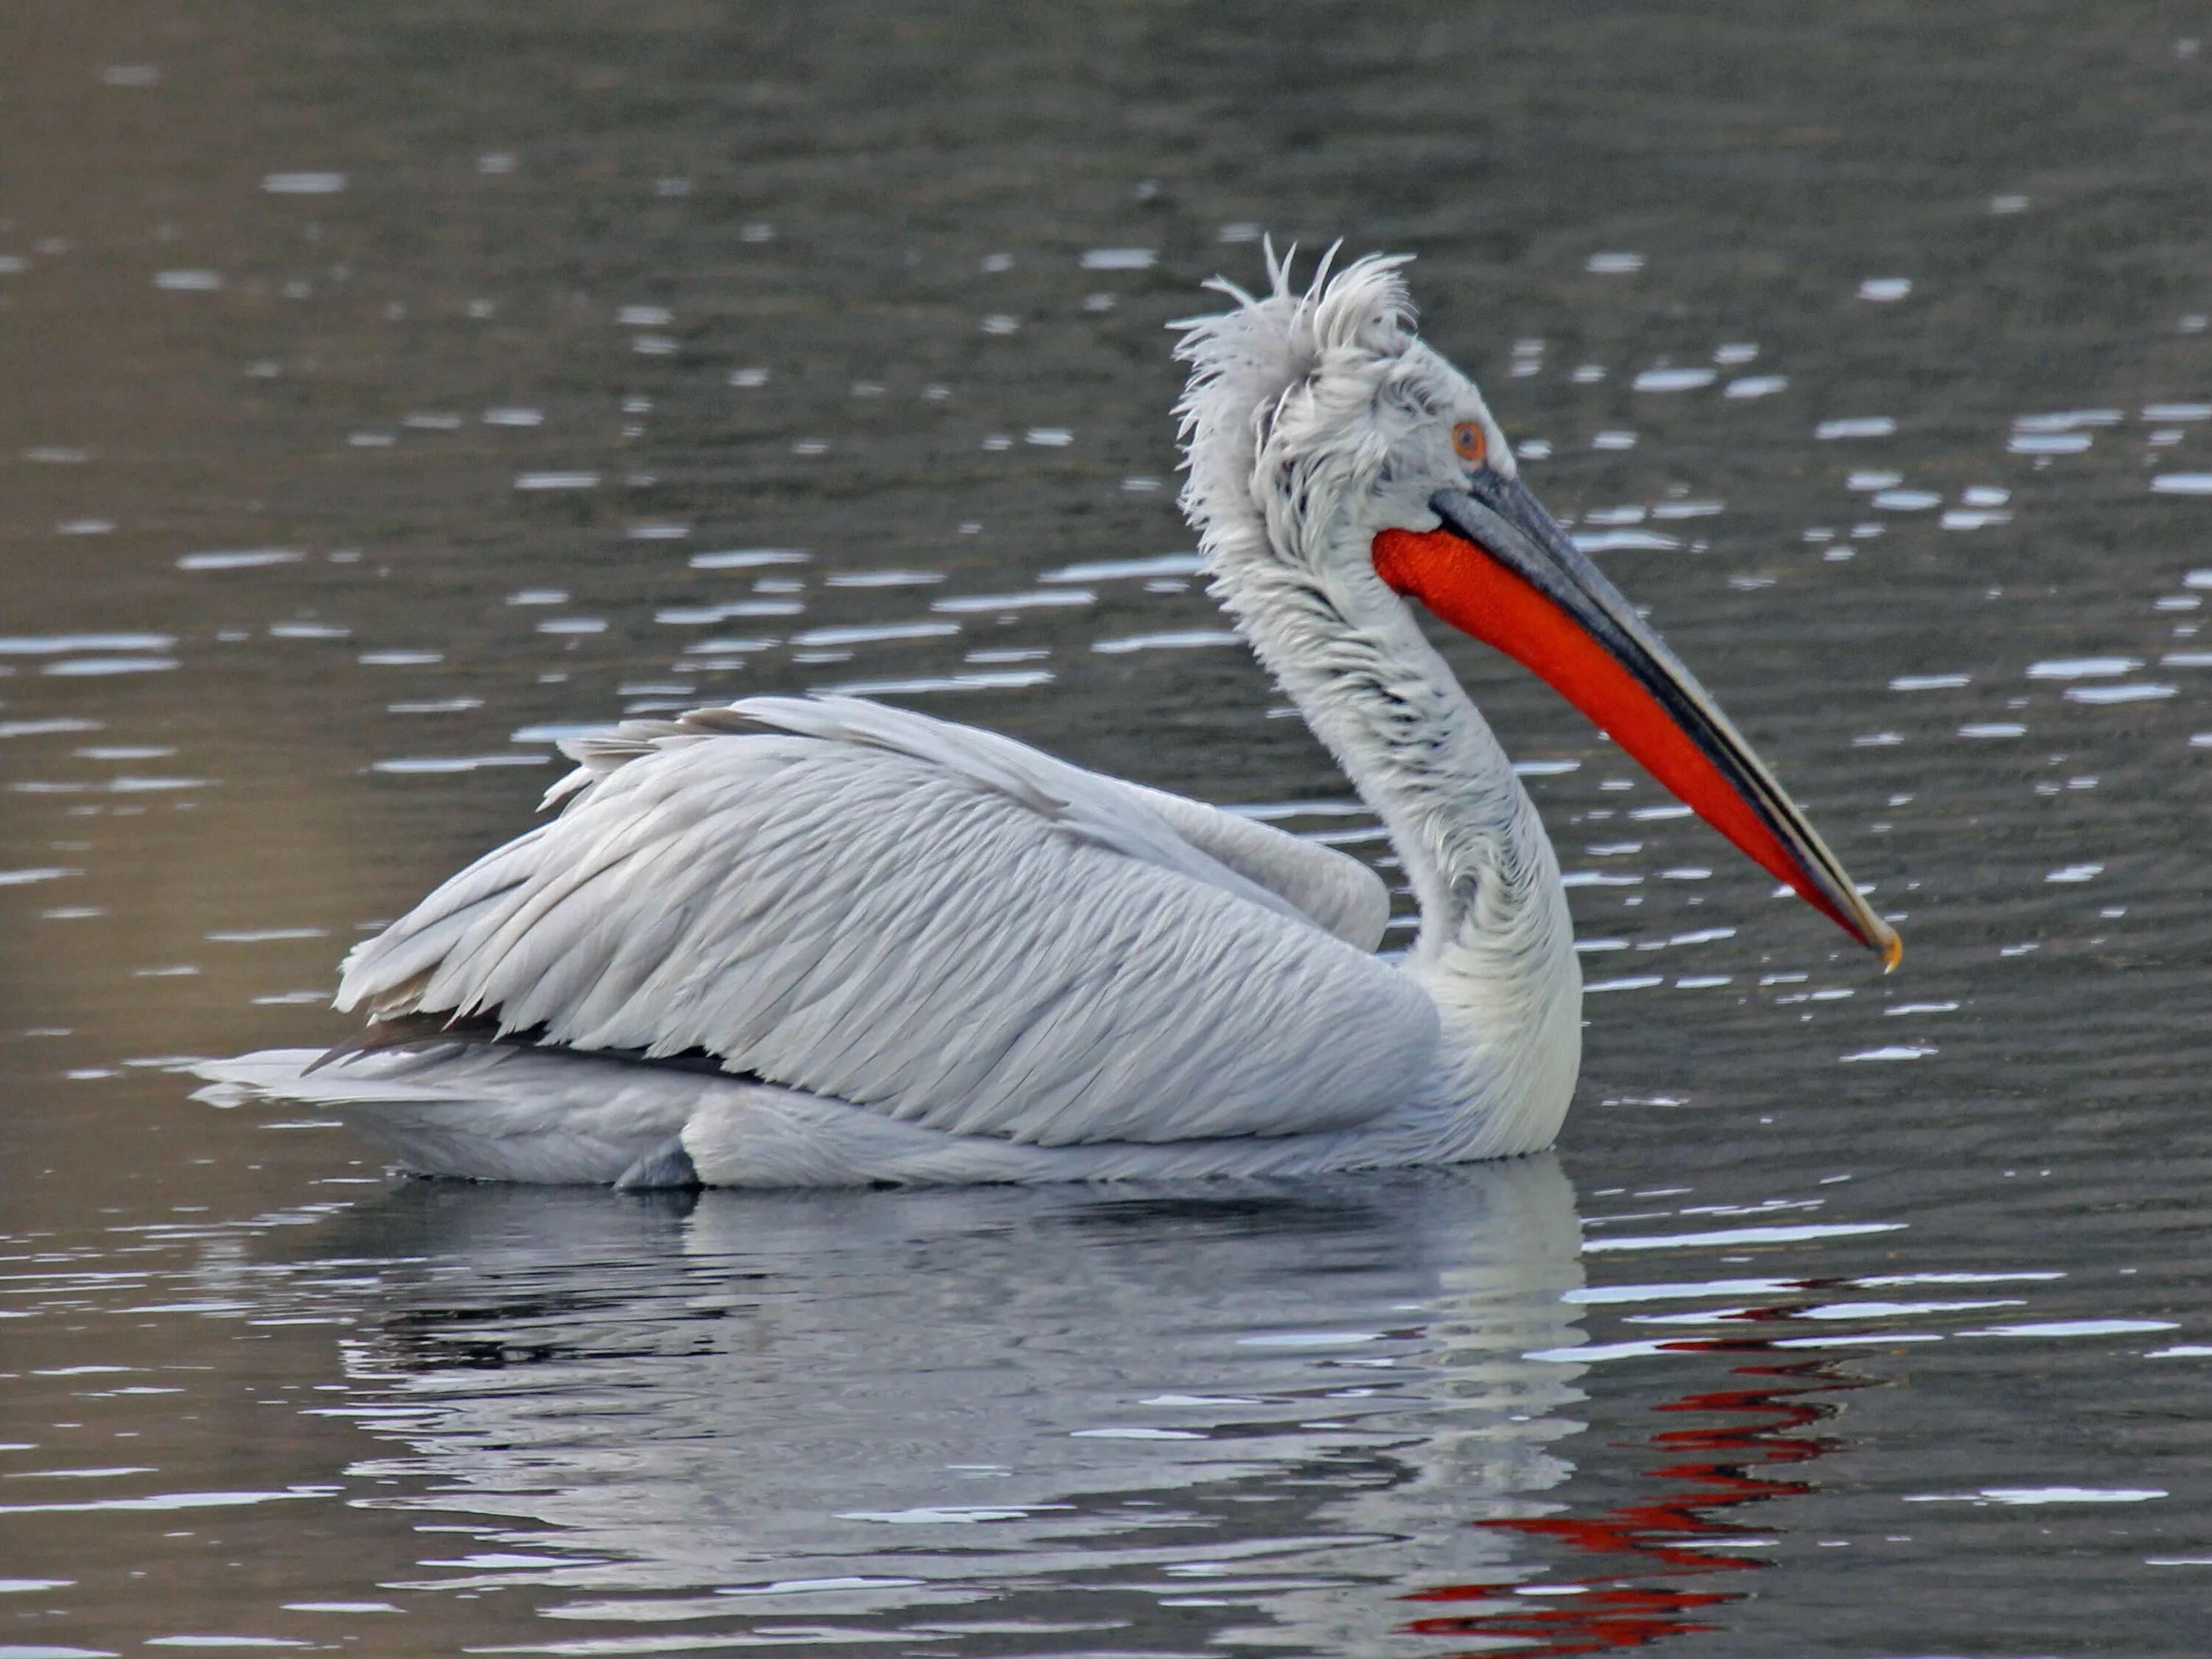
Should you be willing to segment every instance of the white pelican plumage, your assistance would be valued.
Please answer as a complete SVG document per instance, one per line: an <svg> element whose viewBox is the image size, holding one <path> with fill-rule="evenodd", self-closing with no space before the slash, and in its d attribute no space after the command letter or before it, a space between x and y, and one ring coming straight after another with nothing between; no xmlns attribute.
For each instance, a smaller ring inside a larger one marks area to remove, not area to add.
<svg viewBox="0 0 2212 1659"><path fill-rule="evenodd" d="M1804 817L1691 675L1534 500L1478 388L1416 336L1397 259L1376 257L1295 293L1271 258L1271 291L1181 325L1187 510L1219 603L1386 827L1421 909L1419 938L1400 963L1376 957L1389 910L1383 884L1357 860L1211 806L1084 770L991 732L855 699L760 696L665 720L632 720L564 745L578 767L548 793L561 814L484 856L346 959L337 1003L375 1022L358 1050L251 1055L210 1072L249 1090L333 1104L419 1171L497 1178L658 1185L802 1186L1293 1173L1503 1157L1549 1146L1566 1114L1580 1060L1581 982L1554 850L1502 748L1419 627L1409 600L1504 652L1550 683L1736 846L1890 963L1901 948Z"/></svg>

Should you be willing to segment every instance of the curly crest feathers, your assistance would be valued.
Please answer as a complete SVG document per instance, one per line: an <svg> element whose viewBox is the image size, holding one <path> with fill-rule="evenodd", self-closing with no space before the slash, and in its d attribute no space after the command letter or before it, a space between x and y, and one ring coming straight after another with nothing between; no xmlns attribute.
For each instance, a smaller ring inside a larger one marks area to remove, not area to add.
<svg viewBox="0 0 2212 1659"><path fill-rule="evenodd" d="M1287 398L1320 377L1382 372L1414 342L1414 309L1400 272L1412 255L1366 255L1331 276L1335 246L1323 255L1304 291L1294 291L1290 277L1295 246L1279 259L1270 244L1265 248L1271 291L1259 298L1219 276L1206 285L1237 302L1230 311L1170 324L1183 331L1174 353L1192 372L1176 410L1188 475L1182 505L1202 534L1231 503L1249 500L1249 479L1262 432Z"/></svg>

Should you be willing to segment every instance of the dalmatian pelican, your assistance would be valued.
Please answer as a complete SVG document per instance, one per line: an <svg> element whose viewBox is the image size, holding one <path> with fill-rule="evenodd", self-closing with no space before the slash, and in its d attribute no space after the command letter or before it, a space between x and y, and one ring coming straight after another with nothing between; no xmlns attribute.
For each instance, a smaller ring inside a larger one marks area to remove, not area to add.
<svg viewBox="0 0 2212 1659"><path fill-rule="evenodd" d="M1419 935L1401 960L1376 956L1389 908L1383 882L1351 857L1216 807L1084 769L992 732L855 698L761 696L666 720L631 720L563 745L576 767L548 793L560 813L484 855L346 958L336 1005L372 1022L362 1042L325 1055L276 1050L210 1068L233 1086L334 1106L416 1171L495 1179L760 1187L1279 1175L1510 1157L1553 1142L1579 1070L1582 986L1555 851L1504 750L1417 622L1416 606L1500 650L1548 683L1738 848L1892 966L1902 948L1800 811L1686 668L1534 498L1478 387L1418 337L1399 258L1368 257L1297 290L1273 254L1264 295L1217 281L1229 308L1182 323L1183 495L1216 599L1385 827L1419 908Z"/></svg>

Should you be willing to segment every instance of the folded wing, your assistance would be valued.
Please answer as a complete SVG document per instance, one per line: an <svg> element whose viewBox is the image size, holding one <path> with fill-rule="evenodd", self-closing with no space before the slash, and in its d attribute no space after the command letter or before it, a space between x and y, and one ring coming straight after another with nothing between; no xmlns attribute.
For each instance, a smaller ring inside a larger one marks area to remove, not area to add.
<svg viewBox="0 0 2212 1659"><path fill-rule="evenodd" d="M413 1012L494 1016L503 1028L574 1048L712 1054L725 1067L946 1131L1051 1145L1296 1133L1361 1123L1407 1098L1425 1077L1437 1036L1433 1006L1408 977L1368 955L1388 908L1379 882L1357 861L1231 815L1072 767L1002 737L857 700L757 699L663 722L631 722L570 746L580 768L551 793L567 809L456 876L347 962L338 1003L382 1017Z"/></svg>

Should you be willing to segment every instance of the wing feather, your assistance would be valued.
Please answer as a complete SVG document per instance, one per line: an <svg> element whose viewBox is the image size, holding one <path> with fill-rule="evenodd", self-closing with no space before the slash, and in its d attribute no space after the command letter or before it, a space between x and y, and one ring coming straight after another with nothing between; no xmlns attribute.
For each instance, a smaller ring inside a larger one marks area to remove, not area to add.
<svg viewBox="0 0 2212 1659"><path fill-rule="evenodd" d="M703 714L715 717L717 730L738 730L744 720L818 737L869 743L927 760L1018 798L1042 812L1089 808L1087 828L1101 842L1170 867L1182 867L1153 840L1129 832L1129 824L1164 822L1172 838L1201 854L1213 870L1200 878L1218 880L1221 869L1272 894L1361 951L1372 951L1380 944L1389 912L1389 893L1378 876L1356 859L1210 805L1079 769L999 734L859 699L759 697ZM615 742L603 754L635 752Z"/></svg>
<svg viewBox="0 0 2212 1659"><path fill-rule="evenodd" d="M636 722L580 744L562 815L478 860L348 959L339 1006L495 1018L573 1048L713 1053L726 1067L940 1130L1051 1146L1291 1133L1352 1126L1403 1103L1422 1084L1437 1036L1433 1005L1409 979L1328 930L1379 931L1369 896L1335 869L1352 861L1248 822L1067 766L1008 739L869 703L758 699L677 722Z"/></svg>

